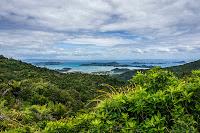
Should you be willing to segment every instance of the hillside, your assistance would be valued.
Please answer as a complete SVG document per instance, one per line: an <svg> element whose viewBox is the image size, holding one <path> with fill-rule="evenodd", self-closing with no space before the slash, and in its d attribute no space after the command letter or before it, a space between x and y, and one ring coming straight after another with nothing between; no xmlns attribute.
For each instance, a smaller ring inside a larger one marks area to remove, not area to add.
<svg viewBox="0 0 200 133"><path fill-rule="evenodd" d="M190 73L191 75L191 71L194 70L199 70L200 68L200 60L199 60L192 62L184 64L184 65L175 66L164 68L163 69L174 72L176 75L180 77L189 75ZM113 76L116 77L118 79L125 81L126 81L132 78L132 76L134 76L137 72L138 71L146 71L144 70L130 70L121 74Z"/></svg>
<svg viewBox="0 0 200 133"><path fill-rule="evenodd" d="M133 77L130 81L130 86L123 88L123 92L118 92L110 93L106 99L101 101L94 109L93 111L87 113L79 114L74 118L61 120L63 121L48 122L46 128L45 126L44 132L48 133L52 133L57 132L61 133L75 132L80 133L87 132L91 133L104 132L119 133L117 132L130 133L166 133L170 132L177 133L187 133L185 132L198 133L200 130L200 108L199 104L200 100L200 71L193 71L191 76L184 79L178 79L173 73L157 68L155 68L144 73L139 73Z"/></svg>
<svg viewBox="0 0 200 133"><path fill-rule="evenodd" d="M103 84L109 84L115 86L119 86L124 84L124 82L119 81L114 78L107 76L93 75L78 73L73 73L63 74L56 71L51 70L44 68L40 68L27 63L26 63L12 59L4 58L6 57L1 56L0 59L0 82L11 82L12 80L19 81L28 80L26 81L27 83L29 79L32 82L42 82L52 84L52 85L60 90L66 90L75 101L77 101L77 104L81 104L96 97L96 94L97 88L101 88L102 83Z"/></svg>
<svg viewBox="0 0 200 133"><path fill-rule="evenodd" d="M190 72L193 70L200 70L200 60L198 60L193 62L192 62L184 64L185 65L176 66L165 68L166 69L171 71L175 73L179 76L184 76L192 73Z"/></svg>
<svg viewBox="0 0 200 133"><path fill-rule="evenodd" d="M31 133L35 132L54 133L95 133L102 132L115 133L122 132L126 133L143 132L157 133L166 132L173 132L177 133L188 132L196 133L200 131L200 105L200 71L196 70L193 72L191 68L194 64L184 68L192 73L183 78L179 77L175 74L164 69L155 68L142 72L137 73L130 79L128 85L111 77L77 73L65 74L43 68L39 68L23 62L1 56L0 61L0 132L17 133ZM193 68L198 68L198 66Z"/></svg>
<svg viewBox="0 0 200 133"><path fill-rule="evenodd" d="M4 106L6 110L0 110L0 120L4 118L10 121L0 121L0 131L6 130L9 126L8 122L9 123L17 122L19 124L13 124L16 126L23 125L27 123L33 124L42 121L53 120L57 120L63 117L74 115L78 111L94 106L96 102L89 104L88 103L102 93L97 92L98 90L105 91L110 91L106 85L107 84L114 86L120 86L124 85L124 82L116 80L117 79L107 76L93 75L78 73L63 74L56 71L50 70L45 68L41 68L19 61L13 59L9 59L2 56L0 56L0 98L1 102L0 105L0 109ZM41 111L46 108L46 113ZM35 112L41 112L38 114Z"/></svg>

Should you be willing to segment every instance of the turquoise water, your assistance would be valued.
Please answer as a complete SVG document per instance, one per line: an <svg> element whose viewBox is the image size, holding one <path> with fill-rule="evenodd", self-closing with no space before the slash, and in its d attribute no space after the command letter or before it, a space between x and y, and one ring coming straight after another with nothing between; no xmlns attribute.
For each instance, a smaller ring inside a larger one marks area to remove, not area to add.
<svg viewBox="0 0 200 133"><path fill-rule="evenodd" d="M30 60L24 60L27 62L40 67L45 67L53 70L57 69L70 68L72 69L68 72L73 72L77 71L80 72L89 73L96 72L109 71L115 68L127 68L131 70L138 69L145 69L147 68L141 67L134 67L135 66L140 66L144 65L151 66L157 66L164 67L175 66L183 64L190 61L180 60L174 60L156 59L149 59L131 60L88 60L84 61L72 60L39 60L34 59ZM133 67L121 67L105 66L81 66L81 64L98 63L107 63L110 62L116 62L122 64L132 65ZM48 62L59 62L62 64L54 65L47 65L37 64L39 63L43 62L41 63ZM186 62L183 62L184 61Z"/></svg>

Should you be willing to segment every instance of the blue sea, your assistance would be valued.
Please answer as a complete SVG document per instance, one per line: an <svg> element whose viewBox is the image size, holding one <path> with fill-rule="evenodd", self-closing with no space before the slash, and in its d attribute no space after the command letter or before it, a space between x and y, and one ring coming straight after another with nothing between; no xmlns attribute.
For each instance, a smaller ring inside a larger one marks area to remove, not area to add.
<svg viewBox="0 0 200 133"><path fill-rule="evenodd" d="M45 67L54 70L60 70L64 68L70 68L72 69L67 72L80 72L87 73L98 72L109 71L115 68L127 68L131 70L138 69L147 69L147 67L141 67L144 66L159 66L163 68L165 67L181 65L191 61L187 60L163 59L144 59L126 60L51 60L33 59L27 59L29 60L24 60L24 61L40 67ZM116 62L122 64L131 65L131 67L123 67L105 66L81 66L81 64L100 63L108 63L111 62ZM47 62L59 62L59 64L49 65L45 65L43 64Z"/></svg>

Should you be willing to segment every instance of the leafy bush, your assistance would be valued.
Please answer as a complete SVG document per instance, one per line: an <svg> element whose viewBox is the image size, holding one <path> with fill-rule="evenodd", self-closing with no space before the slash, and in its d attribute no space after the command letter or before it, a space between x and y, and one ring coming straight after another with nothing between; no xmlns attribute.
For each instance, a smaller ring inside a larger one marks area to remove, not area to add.
<svg viewBox="0 0 200 133"><path fill-rule="evenodd" d="M154 69L147 72L146 74L138 73L131 81L136 87L125 93L121 92L122 93L113 94L113 96L104 100L95 108L94 107L94 112L78 115L77 117L64 121L60 121L47 123L47 125L45 128L45 132L95 132L93 133L100 132L159 132L200 132L200 116L199 118L200 110L200 82L199 71L194 71L192 76L184 80L179 80L171 73L158 69Z"/></svg>
<svg viewBox="0 0 200 133"><path fill-rule="evenodd" d="M102 132L160 132L200 132L200 71L194 70L191 75L181 79L177 78L173 73L158 68L154 68L144 73L140 72L130 80L127 86L122 82L110 77L76 73L70 74L63 74L43 68L38 68L29 64L0 56L0 132L17 132L21 133L38 132L58 133L73 132L78 132L82 133L87 132L93 133ZM98 104L92 102L96 98Z"/></svg>
<svg viewBox="0 0 200 133"><path fill-rule="evenodd" d="M75 115L80 110L88 109L88 106L85 106L89 101L95 98L98 94L96 91L100 88L99 85L103 83L108 83L112 85L119 86L123 85L124 83L108 76L93 75L87 74L76 73L68 74L64 74L51 70L45 68L41 68L19 61L13 59L9 59L2 56L0 56L0 97L2 101L5 101L2 107L0 113L0 131L19 132L33 132L38 130L43 129L48 121L55 121L67 117ZM94 106L95 104L91 105Z"/></svg>
<svg viewBox="0 0 200 133"><path fill-rule="evenodd" d="M130 81L130 83L134 84L139 85L144 88L147 88L149 92L151 89L151 91L155 91L163 89L165 89L170 86L175 85L177 85L178 80L174 75L172 72L169 72L158 67L156 67L150 70L145 73L139 72L138 71L137 76L134 76Z"/></svg>

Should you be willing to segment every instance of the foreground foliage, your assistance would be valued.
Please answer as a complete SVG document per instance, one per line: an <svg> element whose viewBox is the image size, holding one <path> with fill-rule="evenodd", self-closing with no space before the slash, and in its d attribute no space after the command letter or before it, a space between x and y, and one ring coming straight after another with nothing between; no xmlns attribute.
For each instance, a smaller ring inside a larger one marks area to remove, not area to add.
<svg viewBox="0 0 200 133"><path fill-rule="evenodd" d="M135 77L133 77L130 82L134 88L129 88L129 91L111 94L111 98L108 98L104 100L92 111L88 113L78 115L74 118L68 119L64 121L49 122L45 128L44 132L81 132L79 133L88 132L94 133L99 132L160 132L176 132L180 133L189 132L200 132L200 75L200 71L193 71L192 76L184 80L176 78L171 72L164 71L159 69L153 69L144 74L139 72Z"/></svg>
<svg viewBox="0 0 200 133"><path fill-rule="evenodd" d="M91 107L95 105L95 102L88 104L89 101L100 95L96 90L109 91L103 84L109 84L115 86L119 86L124 85L124 83L108 76L91 75L87 74L77 73L64 74L44 68L39 68L32 65L11 59L0 56L0 131L7 131L11 129L21 128L26 132L31 131L37 129L43 129L48 121L55 121L67 117L75 115L77 111L78 112L83 110L84 111Z"/></svg>
<svg viewBox="0 0 200 133"><path fill-rule="evenodd" d="M128 85L122 87L124 83L110 77L76 73L72 74L63 74L43 68L41 69L25 63L11 59L0 57L0 132L17 133L41 132L52 133L95 133L108 132L112 133L119 132L129 133L140 132L169 132L182 133L186 132L191 133L200 132L200 70L194 70L190 75L183 78L177 77L171 72L158 68L154 68L145 72L139 72L130 80ZM98 103L92 102L94 98Z"/></svg>

